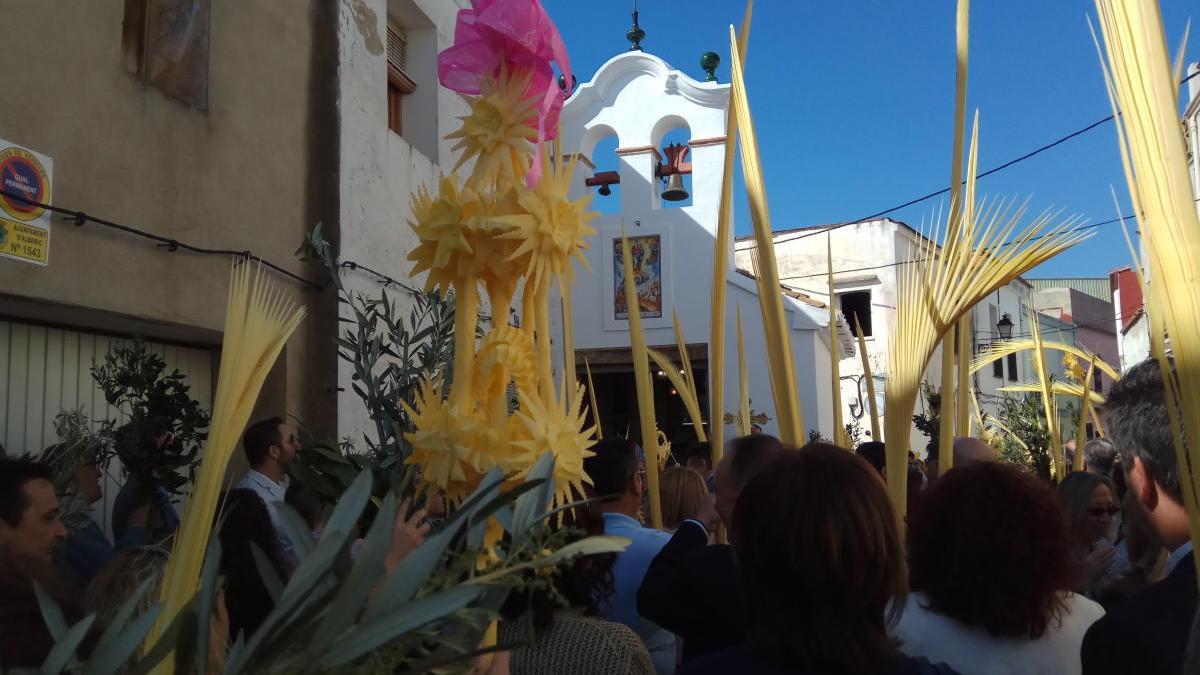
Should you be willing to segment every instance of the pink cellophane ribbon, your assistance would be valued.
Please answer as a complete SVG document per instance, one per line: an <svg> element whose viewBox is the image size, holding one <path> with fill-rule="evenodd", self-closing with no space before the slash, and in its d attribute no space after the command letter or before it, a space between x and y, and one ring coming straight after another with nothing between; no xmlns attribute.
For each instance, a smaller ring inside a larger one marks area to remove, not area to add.
<svg viewBox="0 0 1200 675"><path fill-rule="evenodd" d="M531 82L526 93L526 99L540 99L537 109L537 129L539 154L545 141L556 137L558 120L565 96L558 86L550 63L557 63L566 83L574 82L565 46L556 27L538 0L471 0L471 9L460 10L457 19L454 44L440 53L438 59L439 80L443 86L464 94L479 95L485 78L496 75L504 65L509 73L526 72L531 74ZM535 185L541 174L541 161L534 161L527 179L530 185Z"/></svg>

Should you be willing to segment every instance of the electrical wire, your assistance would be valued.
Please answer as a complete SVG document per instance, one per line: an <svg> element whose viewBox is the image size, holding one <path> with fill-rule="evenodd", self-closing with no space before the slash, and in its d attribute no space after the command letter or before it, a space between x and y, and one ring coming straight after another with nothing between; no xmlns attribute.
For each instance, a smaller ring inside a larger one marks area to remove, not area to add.
<svg viewBox="0 0 1200 675"><path fill-rule="evenodd" d="M172 253L179 250L202 255L231 256L241 260L253 260L291 280L303 289L321 292L323 285L309 280L265 259L248 249L242 250L211 248L200 246L94 216L83 211L53 205L32 200L19 194L0 189L0 196L43 209L62 216L77 227L90 223L152 241L160 248ZM367 266L352 260L342 260L339 265L340 269L359 270L375 277L386 286L393 285L415 295L423 295L422 291Z"/></svg>
<svg viewBox="0 0 1200 675"><path fill-rule="evenodd" d="M920 262L919 260L904 260L891 263L834 271L835 274L839 274L882 269ZM1077 227L1072 231L1082 231L1133 219L1134 215L1127 215L1115 219ZM781 282L792 280L826 276L827 272L788 276L779 278ZM1041 235L1022 240L1026 243L1044 238L1051 235ZM1010 241L1001 244L1001 246L1009 246L1018 242ZM751 249L740 249L746 251Z"/></svg>
<svg viewBox="0 0 1200 675"><path fill-rule="evenodd" d="M0 193L3 197L41 208L63 216L78 227L91 223L153 241L161 248L165 248L169 253L182 250L197 254L230 256L244 260L253 260L292 280L303 288L313 290L321 290L322 286L287 270L255 254L250 250L219 249L203 247L90 215L85 212L48 204L29 199L21 195L0 189Z"/></svg>
<svg viewBox="0 0 1200 675"><path fill-rule="evenodd" d="M360 263L350 260L344 260L339 264L339 268L353 270L360 270L377 278L377 280L384 284L385 288L390 285L396 286L404 290L413 295L426 295L423 291L409 285L385 274Z"/></svg>
<svg viewBox="0 0 1200 675"><path fill-rule="evenodd" d="M907 201L903 203L858 219L838 223L815 231L802 233L787 237L782 237L774 241L775 245L822 234L851 225L871 220L950 192L951 188L947 187ZM1040 154L1115 119L1115 116L1110 114L1068 134L1015 158L977 174L976 180L989 176ZM1179 81L1179 87L1200 74L1200 69Z"/></svg>

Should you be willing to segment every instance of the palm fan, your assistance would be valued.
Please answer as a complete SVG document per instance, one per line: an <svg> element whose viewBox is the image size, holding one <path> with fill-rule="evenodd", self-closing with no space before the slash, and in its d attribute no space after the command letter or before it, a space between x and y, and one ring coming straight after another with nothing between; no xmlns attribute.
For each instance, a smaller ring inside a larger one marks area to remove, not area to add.
<svg viewBox="0 0 1200 675"><path fill-rule="evenodd" d="M1158 3L1146 0L1097 0L1097 5L1107 58L1105 78L1116 119L1120 151L1130 193L1150 262L1146 288L1151 328L1151 349L1162 370L1181 483L1192 541L1200 541L1200 454L1194 444L1189 448L1184 438L1200 438L1200 253L1200 226L1190 182L1188 150L1178 116L1178 77L1169 57ZM1170 338L1173 361L1168 356L1166 337ZM1200 556L1194 560L1200 570Z"/></svg>
<svg viewBox="0 0 1200 675"><path fill-rule="evenodd" d="M911 420L925 369L941 338L979 301L1024 273L1088 237L1074 228L1081 220L1073 216L1059 221L1057 212L1045 211L1023 226L1019 225L1026 213L1025 203L1017 207L1012 200L982 200L975 206L974 194L977 157L978 117L972 128L965 202L973 207L963 209L957 228L959 237L947 237L940 248L937 244L937 227L930 237L922 237L916 245L916 252L899 281L897 321L889 341L890 371L885 385L887 454L890 467L907 466ZM889 490L899 518L905 517L908 473L903 470L888 471Z"/></svg>
<svg viewBox="0 0 1200 675"><path fill-rule="evenodd" d="M305 309L297 305L267 280L260 265L252 270L250 264L235 264L232 270L223 338L219 375L210 428L197 475L165 572L161 596L163 608L146 644L153 644L196 593L227 466L268 374L286 343L305 315ZM159 669L171 670L170 662L164 662Z"/></svg>

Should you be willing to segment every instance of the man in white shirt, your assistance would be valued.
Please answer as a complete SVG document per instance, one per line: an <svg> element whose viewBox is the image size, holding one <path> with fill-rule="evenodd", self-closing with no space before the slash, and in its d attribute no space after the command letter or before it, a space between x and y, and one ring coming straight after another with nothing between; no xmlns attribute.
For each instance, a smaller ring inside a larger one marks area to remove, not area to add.
<svg viewBox="0 0 1200 675"><path fill-rule="evenodd" d="M284 502L288 484L287 467L299 451L300 445L290 427L280 417L273 417L252 424L243 435L243 445L250 468L236 488L254 491L267 506L274 529L286 554L296 563L294 549L281 521L277 504Z"/></svg>

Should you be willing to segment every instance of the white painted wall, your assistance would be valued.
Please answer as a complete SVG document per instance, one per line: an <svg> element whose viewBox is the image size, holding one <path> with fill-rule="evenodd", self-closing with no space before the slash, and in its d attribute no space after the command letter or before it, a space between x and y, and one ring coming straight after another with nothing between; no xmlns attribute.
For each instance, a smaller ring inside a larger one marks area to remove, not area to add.
<svg viewBox="0 0 1200 675"><path fill-rule="evenodd" d="M1018 339L1030 336L1029 310L1032 287L1022 279L1017 279L990 295L972 310L972 324L974 328L973 342L977 353L989 343L1000 340L996 324L1005 313L1013 323L1013 338ZM1008 358L1004 359L1003 377L996 377L991 365L986 366L972 376L972 382L977 394L981 408L986 414L995 414L998 409L998 403L1005 393L999 391L1001 387L1033 381L1036 377L1030 354L1024 351L1016 356L1016 376L1014 381ZM1058 336L1046 336L1046 339L1059 340Z"/></svg>
<svg viewBox="0 0 1200 675"><path fill-rule="evenodd" d="M877 410L884 414L884 382L888 369L887 338L894 326L897 300L896 291L899 268L895 264L917 240L909 227L890 219L885 218L841 227L827 234L819 227L777 233L775 251L781 282L822 302L829 302L827 279L827 238L832 246L835 293L870 290L872 307L872 335L864 339L875 382ZM863 400L867 400L861 360L856 348L852 356L843 356L839 365L842 378L843 418L847 421L855 419L869 432L870 426L869 411L858 406L860 386ZM753 239L741 239L735 243L735 262L739 268L752 269ZM940 362L934 357L927 380L936 385ZM914 430L910 440L914 448L924 448L925 437ZM823 392L829 390L827 373L818 385ZM924 402L919 400L917 411L922 412Z"/></svg>
<svg viewBox="0 0 1200 675"><path fill-rule="evenodd" d="M583 82L564 108L562 119L564 153L580 153L589 160L599 138L616 133L621 161L621 214L599 216L594 222L597 231L586 254L590 270L578 269L573 294L575 348L580 349L629 347L628 323L607 315L612 312L612 249L614 237L619 239L622 221L630 237L647 232L663 235L664 317L644 321L649 346L676 344L669 312L675 307L688 344L709 343L713 255L724 153L722 143L693 148L692 205L681 207L664 206L658 196L660 186L653 173L663 136L673 128L687 126L691 140L722 138L730 85L695 81L652 54L631 51L609 59L589 82ZM768 433L777 433L756 283L732 270L727 280L727 297L725 397L726 410L736 410L738 398L736 307L742 307L751 395L756 410L765 410L773 421L763 428ZM828 390L829 348L820 331L828 320L823 311L784 297L806 429L817 428L828 437L832 415ZM584 193L582 182L591 169L581 161L575 194ZM556 370L562 363L561 349L555 349ZM561 336L561 323L556 323L552 333ZM733 427L725 427L726 436L734 436Z"/></svg>
<svg viewBox="0 0 1200 675"><path fill-rule="evenodd" d="M339 4L339 106L341 119L340 202L341 259L358 262L420 288L423 279L410 279L407 255L418 242L407 223L411 215L410 196L421 183L435 189L439 174L453 165L449 142L441 138L458 124L456 117L469 112L465 99L439 85L436 74L436 53L452 44L456 12L469 5L465 0L348 0ZM386 23L389 15L408 30L408 74L417 82L417 90L405 100L403 137L389 130L387 120L386 77ZM361 440L363 432L374 433L374 426L361 402L351 389L352 371L348 363L339 361L338 436ZM377 298L381 284L368 274L346 271L342 276L347 289ZM389 288L389 295L397 300L401 315L406 315L411 302L406 293Z"/></svg>
<svg viewBox="0 0 1200 675"><path fill-rule="evenodd" d="M1118 344L1120 355L1120 366L1122 374L1150 356L1149 322L1145 313L1137 317L1133 323L1123 332L1118 332Z"/></svg>

